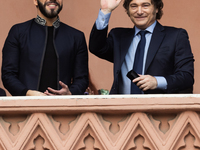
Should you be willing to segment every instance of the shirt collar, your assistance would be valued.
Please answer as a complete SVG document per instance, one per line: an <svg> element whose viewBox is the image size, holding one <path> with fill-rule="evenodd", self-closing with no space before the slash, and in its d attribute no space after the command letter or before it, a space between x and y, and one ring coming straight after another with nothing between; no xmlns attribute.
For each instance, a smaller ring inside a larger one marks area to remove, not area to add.
<svg viewBox="0 0 200 150"><path fill-rule="evenodd" d="M35 22L43 26L47 25L46 24L46 20L42 18L38 15L37 16L35 19ZM57 28L60 26L60 21L59 16L57 19L53 24L54 27Z"/></svg>
<svg viewBox="0 0 200 150"><path fill-rule="evenodd" d="M156 25L157 21L155 21L152 25L145 29L147 31L150 33L153 33L153 31ZM135 35L139 34L137 33L141 31L141 29L140 29L135 26Z"/></svg>

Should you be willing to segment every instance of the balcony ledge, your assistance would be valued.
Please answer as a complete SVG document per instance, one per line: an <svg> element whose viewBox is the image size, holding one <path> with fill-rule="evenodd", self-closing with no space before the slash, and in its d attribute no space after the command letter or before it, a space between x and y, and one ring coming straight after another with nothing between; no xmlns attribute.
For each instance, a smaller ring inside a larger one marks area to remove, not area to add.
<svg viewBox="0 0 200 150"><path fill-rule="evenodd" d="M193 110L195 111L200 109L200 94L174 94L168 95L163 94L159 95L93 95L71 96L59 96L37 97L36 96L30 97L0 97L0 113L5 112L17 111L21 112L23 109L23 112L32 112L36 111L45 112L53 111L60 112L66 111L79 112L102 112L102 113L114 111L120 111L126 113L138 111L152 112L163 111L161 110L168 111L174 111Z"/></svg>

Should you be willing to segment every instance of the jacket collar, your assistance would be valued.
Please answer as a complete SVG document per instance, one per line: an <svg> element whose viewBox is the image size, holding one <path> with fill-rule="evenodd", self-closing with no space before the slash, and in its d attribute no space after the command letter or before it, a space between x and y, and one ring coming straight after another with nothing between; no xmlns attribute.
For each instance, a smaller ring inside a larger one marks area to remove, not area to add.
<svg viewBox="0 0 200 150"><path fill-rule="evenodd" d="M38 15L37 16L35 19L35 22L43 26L47 25L46 24L46 20L42 18ZM59 16L57 19L53 24L54 27L57 28L60 26L60 21Z"/></svg>

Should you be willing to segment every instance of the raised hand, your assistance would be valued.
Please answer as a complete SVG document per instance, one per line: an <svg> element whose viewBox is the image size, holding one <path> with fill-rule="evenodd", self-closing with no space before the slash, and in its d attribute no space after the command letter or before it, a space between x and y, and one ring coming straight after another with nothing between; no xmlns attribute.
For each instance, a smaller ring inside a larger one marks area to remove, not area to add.
<svg viewBox="0 0 200 150"><path fill-rule="evenodd" d="M111 12L117 7L118 7L121 1L122 0L101 0L101 11L105 14L107 14Z"/></svg>

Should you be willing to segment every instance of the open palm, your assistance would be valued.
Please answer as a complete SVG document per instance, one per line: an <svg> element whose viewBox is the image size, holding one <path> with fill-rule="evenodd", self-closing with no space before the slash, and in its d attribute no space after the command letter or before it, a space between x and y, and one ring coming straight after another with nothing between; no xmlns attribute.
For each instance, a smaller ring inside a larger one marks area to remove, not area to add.
<svg viewBox="0 0 200 150"><path fill-rule="evenodd" d="M101 8L102 12L106 13L110 13L112 11L117 7L118 7L119 3L120 5L121 0L101 0Z"/></svg>

